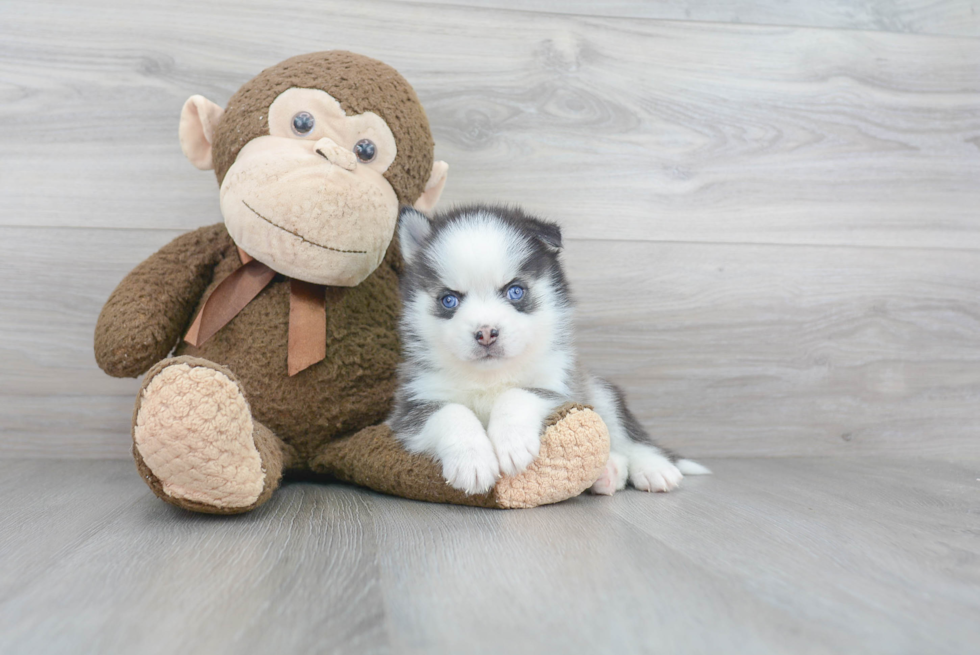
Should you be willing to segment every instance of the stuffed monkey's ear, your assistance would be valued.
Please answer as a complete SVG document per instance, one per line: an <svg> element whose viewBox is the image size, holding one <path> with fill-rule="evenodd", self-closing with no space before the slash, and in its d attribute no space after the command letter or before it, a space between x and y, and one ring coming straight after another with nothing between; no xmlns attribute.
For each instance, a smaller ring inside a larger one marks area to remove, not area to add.
<svg viewBox="0 0 980 655"><path fill-rule="evenodd" d="M414 208L423 212L430 213L434 208L442 194L446 182L448 171L448 163L441 161L434 161L433 168L430 177L422 194L414 204Z"/></svg>
<svg viewBox="0 0 980 655"><path fill-rule="evenodd" d="M405 261L409 263L416 257L422 246L432 232L432 223L423 213L411 207L406 206L401 209L398 221L399 239L402 255Z"/></svg>
<svg viewBox="0 0 980 655"><path fill-rule="evenodd" d="M182 109L179 127L179 138L182 150L185 155L194 166L202 170L209 170L213 168L212 153L212 145L215 128L224 111L221 107L200 95L194 95L187 100Z"/></svg>

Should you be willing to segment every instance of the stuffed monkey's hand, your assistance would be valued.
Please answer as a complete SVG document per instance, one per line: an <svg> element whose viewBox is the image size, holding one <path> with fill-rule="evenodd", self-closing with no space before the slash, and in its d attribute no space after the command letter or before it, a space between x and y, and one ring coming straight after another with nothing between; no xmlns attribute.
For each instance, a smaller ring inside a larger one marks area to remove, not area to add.
<svg viewBox="0 0 980 655"><path fill-rule="evenodd" d="M212 278L214 268L224 252L234 246L223 225L219 224L196 230L178 237L133 269L113 291L100 314L95 331L95 355L100 368L113 377L135 377L145 372L154 364L168 355L177 343L190 320L192 313Z"/></svg>

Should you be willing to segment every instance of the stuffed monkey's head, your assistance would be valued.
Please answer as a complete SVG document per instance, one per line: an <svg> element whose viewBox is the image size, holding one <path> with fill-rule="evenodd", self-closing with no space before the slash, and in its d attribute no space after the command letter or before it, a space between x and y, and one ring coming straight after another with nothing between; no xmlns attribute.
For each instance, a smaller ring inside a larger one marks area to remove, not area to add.
<svg viewBox="0 0 980 655"><path fill-rule="evenodd" d="M344 51L330 51L294 57L260 73L231 97L226 110L200 96L193 96L184 104L180 125L181 148L193 164L202 169L214 168L220 185L220 206L230 235L245 252L283 274L309 282L338 286L356 286L379 266L392 240L400 205L407 204L427 212L435 206L445 184L447 165L433 159L433 142L425 114L412 88L395 70L379 61Z"/></svg>

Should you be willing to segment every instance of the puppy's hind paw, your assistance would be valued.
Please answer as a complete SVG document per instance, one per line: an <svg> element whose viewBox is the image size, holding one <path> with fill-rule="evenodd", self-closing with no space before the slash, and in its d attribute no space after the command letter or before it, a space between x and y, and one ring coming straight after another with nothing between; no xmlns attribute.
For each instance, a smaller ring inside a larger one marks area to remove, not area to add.
<svg viewBox="0 0 980 655"><path fill-rule="evenodd" d="M646 453L630 460L630 481L636 489L645 491L668 492L678 487L683 477L681 472L670 460L658 454Z"/></svg>
<svg viewBox="0 0 980 655"><path fill-rule="evenodd" d="M590 489L590 492L597 495L613 495L616 491L624 488L626 484L628 472L628 462L625 457L616 453L611 453L603 470L599 477Z"/></svg>

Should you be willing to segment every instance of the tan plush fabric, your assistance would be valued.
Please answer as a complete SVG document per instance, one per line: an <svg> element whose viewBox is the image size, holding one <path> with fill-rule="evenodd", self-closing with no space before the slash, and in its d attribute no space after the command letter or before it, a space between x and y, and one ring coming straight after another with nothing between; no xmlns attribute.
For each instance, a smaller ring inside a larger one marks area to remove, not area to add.
<svg viewBox="0 0 980 655"><path fill-rule="evenodd" d="M601 473L609 455L609 436L607 428L598 415L592 409L576 405L567 405L552 416L542 438L541 448L537 459L520 475L500 479L494 490L498 505L504 508L527 508L559 502L582 493L592 485Z"/></svg>
<svg viewBox="0 0 980 655"><path fill-rule="evenodd" d="M191 357L179 357L162 361L149 370L138 395L133 416L134 438L133 454L140 474L157 496L176 506L198 512L218 514L234 514L251 510L265 502L279 486L283 470L296 464L296 453L263 425L239 413L243 405L248 406L236 377L225 368L207 361ZM205 380L205 384L217 381L218 395L226 401L225 409L215 415L226 414L230 420L209 422L200 433L190 433L182 429L183 419L173 420L175 413L188 417L195 414L194 407L176 411L160 404L159 400L175 397L166 381L173 380L179 389L187 377ZM261 482L258 486L259 491L253 498L251 493L241 494L241 485L237 485L237 492L223 485L223 481L241 479L240 466L253 464L256 455L260 463ZM202 443L201 435L226 432L230 424L242 426L247 423L252 428L246 440L244 430L234 433L235 447L222 449L220 438L217 444ZM157 432L154 436L164 448L144 448L154 465L156 473L142 456L140 444L146 437L146 429L139 424L156 423ZM196 459L204 459L206 467L219 470L217 475L206 475L205 470L185 466ZM185 458L182 438L198 447L198 452ZM234 457L234 450L239 448L245 453L243 458ZM251 503L241 504L245 499L251 499Z"/></svg>
<svg viewBox="0 0 980 655"><path fill-rule="evenodd" d="M325 149L326 159L350 172L359 163L353 152L353 146L362 138L367 138L375 144L375 155L372 160L358 165L383 174L394 161L398 151L395 136L381 117L373 111L349 116L337 100L321 89L292 88L279 95L269 108L269 135L294 139L298 136L292 131L292 118L301 111L313 113L315 124L312 130L301 138L317 143L317 150Z"/></svg>
<svg viewBox="0 0 980 655"><path fill-rule="evenodd" d="M425 456L405 453L389 428L384 425L370 427L350 437L326 444L310 465L313 470L384 493L423 501L467 505L490 508L527 508L561 501L580 494L595 481L605 464L609 451L609 435L604 424L595 412L580 405L569 404L556 411L549 419L542 441L540 456L524 473L511 478L502 478L490 493L470 496L448 485L442 476L440 466Z"/></svg>
<svg viewBox="0 0 980 655"><path fill-rule="evenodd" d="M247 507L255 502L263 490L265 477L260 456L253 442L253 424L250 409L235 383L218 370L181 363L169 366L159 372L142 390L141 403L133 433L135 445L146 464L162 482L164 492L173 497L224 507Z"/></svg>
<svg viewBox="0 0 980 655"><path fill-rule="evenodd" d="M371 111L379 115L391 130L398 145L397 157L384 175L394 189L401 204L413 204L423 192L432 170L434 145L424 111L413 89L397 71L384 63L364 56L344 51L327 51L294 57L265 70L243 86L232 96L216 128L212 156L219 185L242 148L254 138L269 134L267 109L281 93L293 87L321 89L336 98L349 116Z"/></svg>
<svg viewBox="0 0 980 655"><path fill-rule="evenodd" d="M379 173L362 164L337 179L335 175L325 179L319 170L321 158L309 154L308 150L296 148L297 141L266 136L255 139L242 150L237 161L229 170L220 191L220 205L228 230L237 244L252 256L280 273L317 284L348 287L358 285L379 265L393 236L398 214L398 200L392 188ZM325 152L335 160L354 156L350 150L342 150L331 143Z"/></svg>
<svg viewBox="0 0 980 655"><path fill-rule="evenodd" d="M436 161L433 166L433 170L429 179L426 184L424 193L414 203L414 208L425 213L431 213L434 209L445 187L447 179L449 166L446 162L440 161Z"/></svg>
<svg viewBox="0 0 980 655"><path fill-rule="evenodd" d="M214 133L214 129L224 111L220 106L200 95L194 95L187 100L182 109L178 132L181 149L190 162L197 168L203 170L209 170L213 168L212 154L212 144Z"/></svg>

